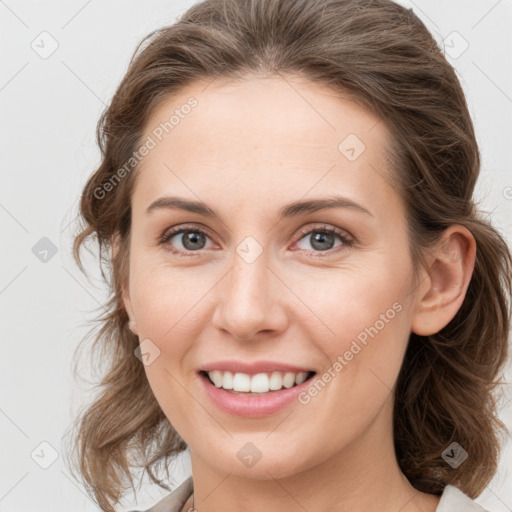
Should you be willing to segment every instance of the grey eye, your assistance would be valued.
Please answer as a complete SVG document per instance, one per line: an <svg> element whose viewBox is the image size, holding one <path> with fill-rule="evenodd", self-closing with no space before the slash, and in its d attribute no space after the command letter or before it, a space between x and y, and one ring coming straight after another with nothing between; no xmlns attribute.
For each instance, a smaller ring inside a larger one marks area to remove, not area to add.
<svg viewBox="0 0 512 512"><path fill-rule="evenodd" d="M307 239L315 251L326 251L334 248L335 238L339 239L343 242L339 234L317 230L309 233L302 237L299 243ZM300 247L306 250L310 250L309 248L305 247ZM338 246L343 244L341 242Z"/></svg>
<svg viewBox="0 0 512 512"><path fill-rule="evenodd" d="M175 246L176 242L172 242L173 238L179 240L183 247L178 247L178 249L189 251L195 251L200 250L205 248L207 236L206 234L196 230L181 230L183 231L174 234L169 238L169 242Z"/></svg>

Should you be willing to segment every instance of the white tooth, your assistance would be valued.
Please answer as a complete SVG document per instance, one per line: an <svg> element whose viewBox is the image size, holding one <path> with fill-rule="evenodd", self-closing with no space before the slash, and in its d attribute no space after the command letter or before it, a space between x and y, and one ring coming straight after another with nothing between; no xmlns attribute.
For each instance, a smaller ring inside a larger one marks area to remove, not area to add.
<svg viewBox="0 0 512 512"><path fill-rule="evenodd" d="M279 390L283 387L283 383L282 374L279 372L273 372L269 380L269 389L272 390Z"/></svg>
<svg viewBox="0 0 512 512"><path fill-rule="evenodd" d="M269 390L269 379L266 373L255 374L251 379L251 392L255 392L259 393L268 392Z"/></svg>
<svg viewBox="0 0 512 512"><path fill-rule="evenodd" d="M232 372L226 371L223 376L223 383L222 387L227 390L233 389L233 376Z"/></svg>
<svg viewBox="0 0 512 512"><path fill-rule="evenodd" d="M295 381L295 374L290 372L286 372L283 378L283 386L286 388L290 388L294 385Z"/></svg>
<svg viewBox="0 0 512 512"><path fill-rule="evenodd" d="M249 375L241 373L235 373L233 380L233 390L241 392L250 392L251 384L251 379Z"/></svg>
<svg viewBox="0 0 512 512"><path fill-rule="evenodd" d="M213 382L216 387L221 387L223 382L222 374L219 370L215 370L208 373L210 378Z"/></svg>
<svg viewBox="0 0 512 512"><path fill-rule="evenodd" d="M282 389L283 387L288 388L298 385L304 382L308 376L308 372L301 372L296 374L291 372L281 373L283 372L273 372L270 376L266 373L257 374L253 376L243 373L236 373L214 370L207 373L216 387L222 387L223 389L244 392L265 393L269 391L274 391Z"/></svg>
<svg viewBox="0 0 512 512"><path fill-rule="evenodd" d="M299 385L299 384L303 383L306 379L308 374L308 372L301 372L297 374L295 378L295 384Z"/></svg>

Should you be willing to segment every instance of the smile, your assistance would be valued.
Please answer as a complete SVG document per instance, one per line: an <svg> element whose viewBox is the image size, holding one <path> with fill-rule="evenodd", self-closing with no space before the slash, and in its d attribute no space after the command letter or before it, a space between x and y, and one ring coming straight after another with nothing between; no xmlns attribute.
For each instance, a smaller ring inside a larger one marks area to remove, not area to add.
<svg viewBox="0 0 512 512"><path fill-rule="evenodd" d="M231 415L247 418L261 418L275 413L296 402L299 394L310 382L316 372L264 372L251 375L246 373L214 370L198 372L199 377L208 398L220 410Z"/></svg>
<svg viewBox="0 0 512 512"><path fill-rule="evenodd" d="M246 373L214 370L206 373L210 380L216 387L231 391L237 393L255 395L276 391L286 388L287 389L301 384L310 377L313 372L301 372L297 373L289 372L285 372L259 373L255 375L251 375Z"/></svg>

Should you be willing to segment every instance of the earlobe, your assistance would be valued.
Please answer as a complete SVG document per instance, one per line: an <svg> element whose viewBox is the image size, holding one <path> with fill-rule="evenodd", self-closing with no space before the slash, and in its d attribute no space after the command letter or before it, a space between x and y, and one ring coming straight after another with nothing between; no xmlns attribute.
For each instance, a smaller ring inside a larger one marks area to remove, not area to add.
<svg viewBox="0 0 512 512"><path fill-rule="evenodd" d="M130 297L129 287L126 281L122 286L122 299L124 307L128 315L129 319L128 327L134 335L138 335L138 331L136 322L134 318L134 315ZM111 246L112 250L111 255L111 261L113 265L119 249L120 240L118 234L113 234Z"/></svg>
<svg viewBox="0 0 512 512"><path fill-rule="evenodd" d="M123 303L126 311L130 319L128 325L133 334L138 335L137 325L135 320L129 292L128 287L124 284L122 293Z"/></svg>
<svg viewBox="0 0 512 512"><path fill-rule="evenodd" d="M419 286L411 328L412 332L425 336L437 333L447 325L454 317L462 304L473 273L476 251L476 243L474 237L468 229L460 225L453 225L446 229L432 254L432 259L425 282L425 286Z"/></svg>
<svg viewBox="0 0 512 512"><path fill-rule="evenodd" d="M125 309L129 317L129 321L128 326L134 335L138 335L138 331L136 322L134 318L134 314L129 293L127 286L123 286L122 298Z"/></svg>
<svg viewBox="0 0 512 512"><path fill-rule="evenodd" d="M129 324L128 323L129 328L132 332L134 335L138 335L138 332L136 322L132 319L130 319Z"/></svg>

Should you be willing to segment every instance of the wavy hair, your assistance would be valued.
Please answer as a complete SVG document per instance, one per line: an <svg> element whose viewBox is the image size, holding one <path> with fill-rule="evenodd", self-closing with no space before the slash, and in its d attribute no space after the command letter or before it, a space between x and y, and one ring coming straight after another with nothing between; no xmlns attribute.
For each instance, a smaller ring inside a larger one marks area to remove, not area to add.
<svg viewBox="0 0 512 512"><path fill-rule="evenodd" d="M496 472L504 424L498 419L496 393L507 357L509 331L512 258L504 238L481 213L472 197L481 165L474 129L460 82L436 41L413 12L388 0L205 0L190 7L174 24L151 32L137 45L123 79L97 125L97 141L101 151L101 163L85 184L80 201L80 226L73 241L73 255L82 272L81 249L92 237L97 248L101 273L109 291L109 301L84 340L93 337L91 352L103 374L96 395L75 420L70 461L78 469L87 490L104 511L111 512L132 480L132 472L137 466L161 487L171 490L157 475L161 464L169 475L167 463L187 446L166 418L152 393L142 364L134 354L139 339L130 331L121 291L128 274L131 215L130 200L138 170L137 166L106 194L100 193L139 147L147 119L163 99L197 81L221 78L242 80L252 74L286 74L299 76L348 95L382 120L392 135L393 175L406 208L411 254L416 271L424 261L423 257L450 224L462 224L475 236L477 247L475 267L463 304L451 322L433 336L411 335L396 386L394 414L395 451L400 468L416 490L439 495L447 484L455 485L475 499ZM464 463L454 470L441 457L443 450L455 440L470 454ZM119 239L119 252L112 254L113 240Z"/></svg>

